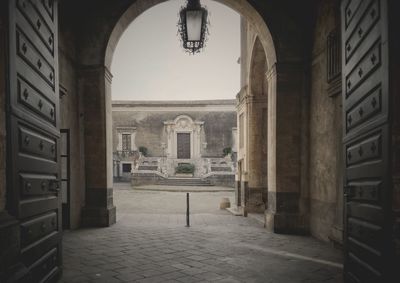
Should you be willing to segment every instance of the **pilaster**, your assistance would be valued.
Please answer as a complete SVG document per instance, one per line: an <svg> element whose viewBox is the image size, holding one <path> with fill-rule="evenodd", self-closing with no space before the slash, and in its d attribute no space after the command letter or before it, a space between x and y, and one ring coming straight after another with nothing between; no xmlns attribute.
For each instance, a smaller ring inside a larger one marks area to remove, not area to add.
<svg viewBox="0 0 400 283"><path fill-rule="evenodd" d="M268 230L278 233L301 234L307 234L309 229L308 218L306 211L302 211L301 202L302 195L301 156L301 121L302 117L301 113L302 97L305 91L305 84L304 67L302 62L290 62L282 64L274 64L266 74L268 81L269 94L268 99L268 207L265 213L265 225Z"/></svg>
<svg viewBox="0 0 400 283"><path fill-rule="evenodd" d="M80 68L79 77L79 95L83 96L84 112L84 141L85 145L86 201L85 206L82 211L82 226L110 226L116 222L116 210L113 201L112 187L113 183L112 172L112 121L111 98L111 83L112 75L106 67L102 66L89 66Z"/></svg>

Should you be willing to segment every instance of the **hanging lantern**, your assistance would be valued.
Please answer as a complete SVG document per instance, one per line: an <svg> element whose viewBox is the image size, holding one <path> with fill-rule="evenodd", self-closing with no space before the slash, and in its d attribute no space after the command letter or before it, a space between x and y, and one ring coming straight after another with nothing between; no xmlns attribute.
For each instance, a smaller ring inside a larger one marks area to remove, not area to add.
<svg viewBox="0 0 400 283"><path fill-rule="evenodd" d="M184 49L188 52L192 54L199 53L204 46L207 40L208 30L208 12L205 7L201 7L200 0L188 0L186 6L187 7L182 7L179 14L178 31L181 37L182 44Z"/></svg>

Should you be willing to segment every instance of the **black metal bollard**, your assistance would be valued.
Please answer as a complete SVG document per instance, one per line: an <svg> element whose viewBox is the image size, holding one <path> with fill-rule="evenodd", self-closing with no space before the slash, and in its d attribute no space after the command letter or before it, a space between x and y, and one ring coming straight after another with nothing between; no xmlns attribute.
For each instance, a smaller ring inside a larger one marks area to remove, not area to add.
<svg viewBox="0 0 400 283"><path fill-rule="evenodd" d="M186 198L187 207L186 214L186 227L190 227L190 223L189 214L190 210L189 209L189 193L187 193Z"/></svg>

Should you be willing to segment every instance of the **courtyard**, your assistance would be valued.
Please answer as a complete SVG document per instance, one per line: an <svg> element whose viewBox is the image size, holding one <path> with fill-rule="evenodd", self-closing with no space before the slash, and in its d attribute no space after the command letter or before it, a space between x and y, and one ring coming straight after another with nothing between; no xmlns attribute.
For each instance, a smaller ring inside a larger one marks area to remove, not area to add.
<svg viewBox="0 0 400 283"><path fill-rule="evenodd" d="M167 187L145 187L140 190L132 190L128 184L115 184L114 189L114 202L118 208L116 225L106 228L91 228L65 232L63 243L64 260L63 265L63 276L59 282L225 282L342 282L342 252L328 245L310 237L282 235L267 232L257 218L252 215L246 218L232 215L228 211L219 209L219 201L226 196L233 202L234 191L214 187L215 192L211 192L210 188L192 187L182 187L172 190ZM186 189L190 189L191 227L186 227Z"/></svg>

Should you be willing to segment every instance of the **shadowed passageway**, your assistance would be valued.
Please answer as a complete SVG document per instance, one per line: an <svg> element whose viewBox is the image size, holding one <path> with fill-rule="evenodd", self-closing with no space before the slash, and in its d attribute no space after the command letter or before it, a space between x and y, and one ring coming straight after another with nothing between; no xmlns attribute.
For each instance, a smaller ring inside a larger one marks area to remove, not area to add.
<svg viewBox="0 0 400 283"><path fill-rule="evenodd" d="M233 192L214 192L191 193L192 214L191 219L192 227L185 228L185 193L178 192L134 191L118 186L114 192L115 201L120 209L118 213L119 217L117 224L109 228L93 229L85 229L64 233L64 274L61 282L281 282L341 282L342 272L340 251L334 249L309 237L279 235L267 232L260 223L251 218L236 217L217 208L221 197L233 197Z"/></svg>

